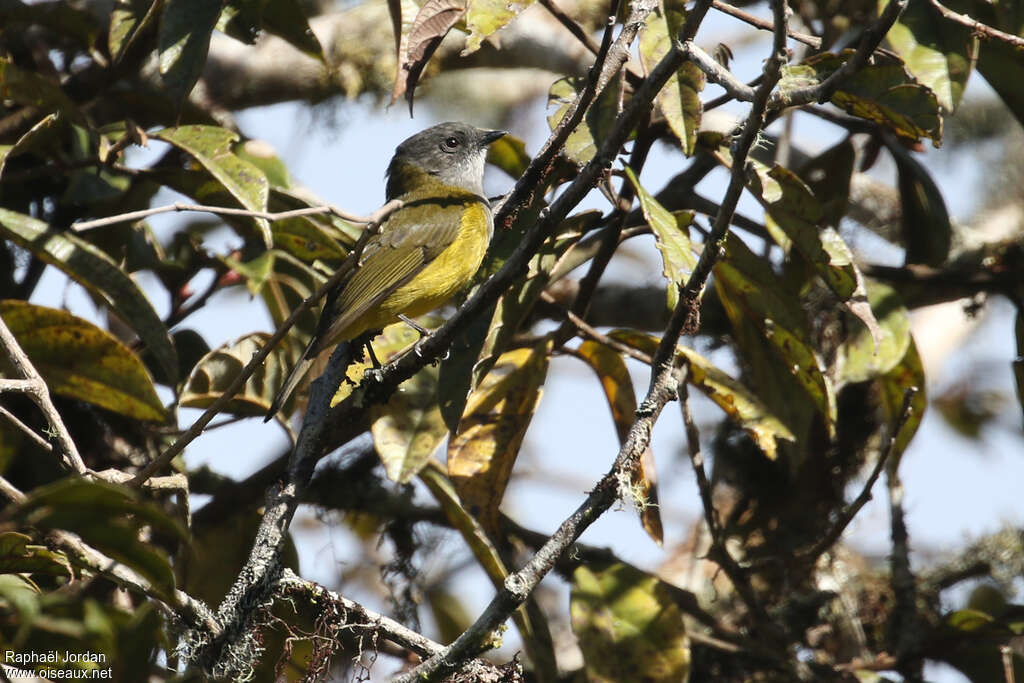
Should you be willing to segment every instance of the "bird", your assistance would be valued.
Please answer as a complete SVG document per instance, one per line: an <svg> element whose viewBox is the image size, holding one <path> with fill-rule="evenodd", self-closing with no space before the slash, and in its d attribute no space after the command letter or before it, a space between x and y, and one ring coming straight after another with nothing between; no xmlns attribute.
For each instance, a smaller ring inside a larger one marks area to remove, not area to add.
<svg viewBox="0 0 1024 683"><path fill-rule="evenodd" d="M314 335L296 365L292 368L270 406L264 421L272 419L324 351L403 319L419 316L442 305L471 280L481 264L493 233L493 216L482 186L487 148L508 131L481 129L462 122L445 122L420 131L398 145L386 171L386 202L397 200L402 204L385 218L377 233L367 241L354 273L329 292Z"/></svg>

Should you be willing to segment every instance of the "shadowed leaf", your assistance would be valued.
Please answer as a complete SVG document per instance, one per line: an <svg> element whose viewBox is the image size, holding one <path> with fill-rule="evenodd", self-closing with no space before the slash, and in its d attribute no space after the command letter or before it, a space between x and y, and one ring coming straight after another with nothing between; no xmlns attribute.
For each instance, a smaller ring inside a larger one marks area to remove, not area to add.
<svg viewBox="0 0 1024 683"><path fill-rule="evenodd" d="M911 342L909 316L906 309L896 291L884 284L872 281L867 285L868 297L871 308L879 318L881 336L877 344L862 326L854 329L839 349L841 361L841 379L846 382L862 382L890 372L905 356Z"/></svg>
<svg viewBox="0 0 1024 683"><path fill-rule="evenodd" d="M116 63L121 59L127 49L142 31L156 21L159 11L163 4L161 0L115 0L111 11L110 26L108 36L108 48L112 58Z"/></svg>
<svg viewBox="0 0 1024 683"><path fill-rule="evenodd" d="M941 192L926 169L901 145L891 145L889 149L896 163L901 204L901 221L902 237L906 251L905 262L909 264L942 265L948 257L952 239L952 229L948 212Z"/></svg>
<svg viewBox="0 0 1024 683"><path fill-rule="evenodd" d="M165 0L158 33L158 43L159 71L168 94L179 104L185 100L198 80L205 65L212 33L220 15L222 4L219 0Z"/></svg>
<svg viewBox="0 0 1024 683"><path fill-rule="evenodd" d="M168 331L137 284L104 253L70 232L50 231L48 225L34 218L0 208L0 235L31 252L42 261L56 267L107 304L134 329L147 348L155 357L167 376L176 380L178 367L176 353Z"/></svg>
<svg viewBox="0 0 1024 683"><path fill-rule="evenodd" d="M73 579L73 573L68 559L63 552L55 552L42 545L34 545L30 536L12 531L0 533L0 573L4 574L27 573L42 573L68 577Z"/></svg>
<svg viewBox="0 0 1024 683"><path fill-rule="evenodd" d="M564 147L564 154L579 167L591 161L597 152L598 141L604 140L610 132L618 113L619 95L622 85L621 73L618 73L607 85L600 95L589 107L583 119L568 137ZM554 108L554 112L547 116L550 127L553 131L565 115L584 83L584 79L577 77L565 77L557 81L551 86L548 96L548 109Z"/></svg>

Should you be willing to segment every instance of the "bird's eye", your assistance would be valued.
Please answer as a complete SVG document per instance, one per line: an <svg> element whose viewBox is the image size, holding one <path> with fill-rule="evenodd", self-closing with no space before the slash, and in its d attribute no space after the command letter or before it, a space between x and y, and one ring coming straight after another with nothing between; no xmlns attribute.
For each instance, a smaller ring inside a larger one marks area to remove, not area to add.
<svg viewBox="0 0 1024 683"><path fill-rule="evenodd" d="M460 141L457 137L453 136L449 136L442 141L441 146L442 151L450 153L455 151L460 145Z"/></svg>

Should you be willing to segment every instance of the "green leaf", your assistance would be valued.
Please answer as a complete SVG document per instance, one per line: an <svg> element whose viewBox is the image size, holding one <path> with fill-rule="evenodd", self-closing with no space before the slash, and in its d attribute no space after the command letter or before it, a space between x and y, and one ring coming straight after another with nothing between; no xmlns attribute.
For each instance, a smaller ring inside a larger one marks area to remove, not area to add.
<svg viewBox="0 0 1024 683"><path fill-rule="evenodd" d="M1024 64L1020 58L1020 52L1016 47L997 40L981 41L977 65L977 69L996 92L1013 114L1021 125L1024 125L1024 89L1020 86L1024 79Z"/></svg>
<svg viewBox="0 0 1024 683"><path fill-rule="evenodd" d="M831 99L832 103L844 109L850 114L878 123L902 138L917 141L925 137L931 138L936 147L941 143L942 119L936 95L930 89L916 81L898 60L876 55L873 62L845 79ZM783 67L783 78L779 86L782 92L801 87L817 85L837 70L854 53L851 49L839 54L823 53L809 57L800 64Z"/></svg>
<svg viewBox="0 0 1024 683"><path fill-rule="evenodd" d="M738 330L745 320L753 324L776 358L799 385L824 419L829 434L834 434L836 415L835 391L831 381L824 375L821 362L813 348L805 322L795 296L787 294L785 286L767 263L753 254L739 238L730 233L727 239L725 255L714 268L719 297L734 328ZM792 421L786 423L793 429Z"/></svg>
<svg viewBox="0 0 1024 683"><path fill-rule="evenodd" d="M945 19L938 10L927 0L911 0L886 36L889 43L918 81L932 90L936 95L939 105L948 113L953 113L960 101L978 53L978 40L970 28ZM884 10L889 0L880 0L879 13Z"/></svg>
<svg viewBox="0 0 1024 683"><path fill-rule="evenodd" d="M915 343L911 337L906 353L899 364L879 379L886 418L891 425L901 416L906 390L914 386L918 390L911 403L912 414L897 435L893 457L889 464L892 468L897 465L902 454L919 428L928 404L924 371Z"/></svg>
<svg viewBox="0 0 1024 683"><path fill-rule="evenodd" d="M488 338L499 302L494 302L475 317L452 343L447 356L441 362L439 371L438 386L439 405L442 416L448 429L453 432L457 429L470 392L475 388L478 363Z"/></svg>
<svg viewBox="0 0 1024 683"><path fill-rule="evenodd" d="M872 281L867 284L868 301L872 310L878 318L881 335L876 342L863 327L854 328L838 350L840 375L842 381L852 383L866 381L884 375L894 369L906 355L911 342L909 315L897 292L887 285Z"/></svg>
<svg viewBox="0 0 1024 683"><path fill-rule="evenodd" d="M709 398L743 429L768 458L774 460L777 456L777 444L778 440L795 441L795 437L788 427L772 413L766 405L743 384L712 364L709 360L691 349L678 345L676 352L688 365L687 381ZM613 330L608 336L653 356L659 343L658 339L648 334L627 330Z"/></svg>
<svg viewBox="0 0 1024 683"><path fill-rule="evenodd" d="M18 300L0 300L0 314L51 390L60 395L88 402L129 417L142 420L163 421L167 415L141 360L127 347L107 332L87 321L60 310L38 306Z"/></svg>
<svg viewBox="0 0 1024 683"><path fill-rule="evenodd" d="M685 283L690 274L696 266L696 259L689 239L688 228L693 218L693 213L686 211L672 214L642 187L635 173L630 167L626 166L625 171L628 178L635 188L642 208L643 214L656 238L656 245L662 256L663 264L663 273L668 281L667 290L667 305L670 310L674 310L678 302L679 290Z"/></svg>
<svg viewBox="0 0 1024 683"><path fill-rule="evenodd" d="M619 94L622 87L622 79L620 71L607 85L600 95L589 107L583 119L568 137L564 147L565 154L575 164L582 167L594 157L597 151L597 141L604 140L610 132L618 114ZM583 78L570 76L558 80L551 86L548 96L548 108L555 107L555 111L548 115L548 123L553 131L564 117L585 82Z"/></svg>
<svg viewBox="0 0 1024 683"><path fill-rule="evenodd" d="M168 94L179 104L187 97L198 80L205 65L211 37L221 12L222 0L165 0L158 33L158 43L159 71Z"/></svg>
<svg viewBox="0 0 1024 683"><path fill-rule="evenodd" d="M610 409L620 444L624 444L636 417L637 405L633 384L624 360L618 352L598 342L587 340L582 343L575 353L597 373ZM635 502L639 510L642 524L649 536L659 545L663 544L664 534L658 501L657 474L652 450L648 445L641 457L638 468L631 473L631 488L634 495L638 494Z"/></svg>
<svg viewBox="0 0 1024 683"><path fill-rule="evenodd" d="M58 268L112 308L122 320L136 331L148 350L152 353L167 376L176 379L178 367L175 349L166 328L137 284L105 254L75 235L67 232L50 231L45 223L34 218L0 208L0 235L30 251L43 261Z"/></svg>
<svg viewBox="0 0 1024 683"><path fill-rule="evenodd" d="M855 161L855 148L849 136L840 142L808 161L797 170L797 174L809 188L821 206L823 223L837 229L840 221L846 215L849 204L849 192Z"/></svg>
<svg viewBox="0 0 1024 683"><path fill-rule="evenodd" d="M139 500L135 491L124 486L78 478L66 478L34 490L23 503L17 505L9 514L13 519L43 530L60 529L76 533L88 544L137 571L151 581L156 589L165 596L171 596L175 585L174 576L165 552L142 539L139 534L145 526L184 541L189 537L183 526L152 504Z"/></svg>
<svg viewBox="0 0 1024 683"><path fill-rule="evenodd" d="M694 63L686 61L657 95L656 102L672 131L680 141L684 155L692 155L701 121L702 107L699 95L706 83L705 75ZM685 20L685 14L680 4L679 8L660 7L654 12L647 15L645 27L639 41L639 53L644 70L649 73L669 51Z"/></svg>
<svg viewBox="0 0 1024 683"><path fill-rule="evenodd" d="M624 681L644 681L648 683L685 683L689 678L690 650L682 611L674 600L672 587L653 576L624 564L613 564L606 567L592 569L582 565L574 571L570 605L572 625L582 651L588 680L594 683L620 683Z"/></svg>
<svg viewBox="0 0 1024 683"><path fill-rule="evenodd" d="M490 144L488 148L487 162L497 167L514 179L518 179L526 170L532 158L526 152L524 141L514 136L507 134Z"/></svg>
<svg viewBox="0 0 1024 683"><path fill-rule="evenodd" d="M768 222L768 228L774 239L786 250L792 244L809 265L818 273L826 284L865 325L877 343L881 336L881 332L868 304L863 278L853 261L853 254L835 229L826 226L824 208L806 185L791 171L777 164L769 168L754 159L747 163L747 185L765 208L772 220Z"/></svg>
<svg viewBox="0 0 1024 683"><path fill-rule="evenodd" d="M51 551L45 546L32 544L32 537L21 533L11 531L0 533L0 574L30 573L43 573L74 578L69 562L64 553Z"/></svg>
<svg viewBox="0 0 1024 683"><path fill-rule="evenodd" d="M179 401L180 406L205 409L218 399L270 337L268 333L251 333L207 353L195 366L185 382ZM248 378L244 385L225 407L224 412L242 416L262 416L266 414L277 391L301 350L292 346L287 337L265 360L263 364Z"/></svg>
<svg viewBox="0 0 1024 683"><path fill-rule="evenodd" d="M466 40L466 45L461 54L466 56L478 50L482 44L483 40L509 23L525 9L532 4L533 0L469 0L465 18L467 27L471 33Z"/></svg>
<svg viewBox="0 0 1024 683"><path fill-rule="evenodd" d="M43 118L17 140L15 144L0 150L0 175L1 177L7 160L21 154L30 153L57 152L62 142L60 135L65 129L65 120L57 113L52 113Z"/></svg>
<svg viewBox="0 0 1024 683"><path fill-rule="evenodd" d="M134 40L142 33L143 29L155 21L163 4L162 0L114 0L114 4L111 14L108 36L108 46L112 59L116 62L120 60Z"/></svg>
<svg viewBox="0 0 1024 683"><path fill-rule="evenodd" d="M19 104L36 108L43 112L56 112L76 123L85 123L85 118L75 104L57 84L34 72L21 69L5 58L0 58L0 99L12 100Z"/></svg>
<svg viewBox="0 0 1024 683"><path fill-rule="evenodd" d="M944 264L949 255L952 239L952 229L949 216L942 193L937 186L926 169L902 145L893 145L889 147L897 166L898 186L901 202L901 219L902 237L906 251L905 260L906 264L922 264L936 266Z"/></svg>
<svg viewBox="0 0 1024 683"><path fill-rule="evenodd" d="M240 137L235 133L217 126L197 125L187 125L174 128L169 128L153 133L152 137L163 140L189 153L244 207L252 211L263 212L267 210L269 183L266 176L258 167L234 154L231 145ZM263 218L256 218L255 222L259 229L265 245L269 248L272 244L272 236L268 221Z"/></svg>
<svg viewBox="0 0 1024 683"><path fill-rule="evenodd" d="M466 507L489 532L498 529L498 510L521 444L541 396L541 387L546 376L551 348L551 340L543 340L532 348L522 348L503 354L490 372L469 398L457 432L450 438L448 448L448 473Z"/></svg>
<svg viewBox="0 0 1024 683"><path fill-rule="evenodd" d="M263 8L263 27L269 32L283 39L294 47L319 61L324 62L325 58L322 46L310 26L301 2L297 0L275 0L267 2Z"/></svg>

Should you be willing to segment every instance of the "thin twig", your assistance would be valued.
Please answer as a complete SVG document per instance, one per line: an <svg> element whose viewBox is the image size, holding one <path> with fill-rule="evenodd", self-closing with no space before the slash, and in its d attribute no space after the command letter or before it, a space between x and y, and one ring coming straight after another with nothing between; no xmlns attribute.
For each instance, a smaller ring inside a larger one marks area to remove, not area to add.
<svg viewBox="0 0 1024 683"><path fill-rule="evenodd" d="M475 653L492 632L526 599L558 560L590 525L618 499L618 484L623 475L631 471L648 445L652 429L664 405L677 395L672 368L672 352L684 326L691 317L690 301L682 297L667 327L652 370L649 390L637 413L637 417L611 468L597 484L587 498L522 569L508 576L503 587L471 627L462 633L450 646L396 679L398 683L438 680L455 669L468 657ZM556 217L559 212L568 210L567 201L578 203L584 193L573 189L586 177L595 179L604 162L602 158L616 150L636 124L642 113L640 109L647 106L681 62L681 53L672 49L644 81L604 142L597 156L586 166L577 179L553 204L549 216ZM688 14L683 30L683 39L691 41L709 6L709 0L699 0ZM630 18L641 20L654 6L640 7L634 3Z"/></svg>
<svg viewBox="0 0 1024 683"><path fill-rule="evenodd" d="M544 7L571 33L578 39L583 46L595 56L599 54L600 48L582 27L556 5L553 0L540 0L540 4Z"/></svg>
<svg viewBox="0 0 1024 683"><path fill-rule="evenodd" d="M540 296L543 301L555 307L582 335L627 355L648 365L652 364L652 357L647 354L602 333L594 328L581 318L570 310L565 309L549 292L543 291Z"/></svg>
<svg viewBox="0 0 1024 683"><path fill-rule="evenodd" d="M1024 38L1000 30L978 21L967 15L959 13L944 6L937 0L929 0L930 4L947 19L969 28L978 36L984 39L997 40L1011 45L1019 50L1024 48Z"/></svg>
<svg viewBox="0 0 1024 683"><path fill-rule="evenodd" d="M771 31L773 30L773 26L772 22L757 17L735 7L721 0L712 0L712 7L717 10L722 12L760 29ZM822 43L821 38L789 29L786 34L791 38L799 42L803 43L816 49L820 49Z"/></svg>
<svg viewBox="0 0 1024 683"><path fill-rule="evenodd" d="M16 416L5 408L0 405L0 414L9 420L15 426L29 437L39 446L48 452L52 450L52 445L40 436L30 427L23 422Z"/></svg>
<svg viewBox="0 0 1024 683"><path fill-rule="evenodd" d="M381 222L392 212L401 206L401 201L393 200L377 211L370 219L369 223L350 253L331 276L317 291L314 295L300 303L272 336L260 349L227 388L181 436L157 458L143 468L128 485L138 487L147 479L164 467L194 439L201 434L206 426L228 403L286 335L297 319L304 314L355 268L366 244Z"/></svg>
<svg viewBox="0 0 1024 683"><path fill-rule="evenodd" d="M893 0L887 4L878 20L869 26L862 35L860 43L853 56L845 62L834 72L824 80L816 85L777 91L771 96L770 105L771 110L780 110L784 108L829 100L845 79L863 68L872 54L907 6L909 0Z"/></svg>
<svg viewBox="0 0 1024 683"><path fill-rule="evenodd" d="M840 512L835 523L823 537L808 550L799 553L802 562L812 561L834 545L861 509L872 497L871 491L884 468L895 452L898 435L913 414L913 399L920 390L916 387L909 387L904 394L901 411L894 422L890 425L886 448L880 455L858 496Z"/></svg>
<svg viewBox="0 0 1024 683"><path fill-rule="evenodd" d="M313 582L303 579L287 568L282 574L280 585L284 593L303 597L306 601L311 600L320 608L325 602L333 603L336 612L347 626L381 637L422 657L428 657L441 651L444 646L406 627L400 623L384 615L373 612L360 604L322 586Z"/></svg>
<svg viewBox="0 0 1024 683"><path fill-rule="evenodd" d="M753 101L756 92L754 87L749 86L737 78L733 73L698 46L692 43L688 43L680 46L690 61L703 71L709 80L721 86L732 99L748 102Z"/></svg>
<svg viewBox="0 0 1024 683"><path fill-rule="evenodd" d="M22 349L4 321L0 317L0 341L15 369L24 379L19 386L14 385L20 380L6 380L0 387L0 392L7 390L15 390L28 395L44 414L60 447L59 462L63 468L82 474L86 473L87 469L59 413L52 402L46 382L38 372Z"/></svg>
<svg viewBox="0 0 1024 683"><path fill-rule="evenodd" d="M164 213L179 212L205 212L220 215L240 216L265 219L271 221L311 215L333 214L345 220L355 223L371 223L373 218L351 214L331 205L308 207L279 212L269 212L219 206L180 203L150 208L87 221L74 223L71 228L77 232L137 220Z"/></svg>

